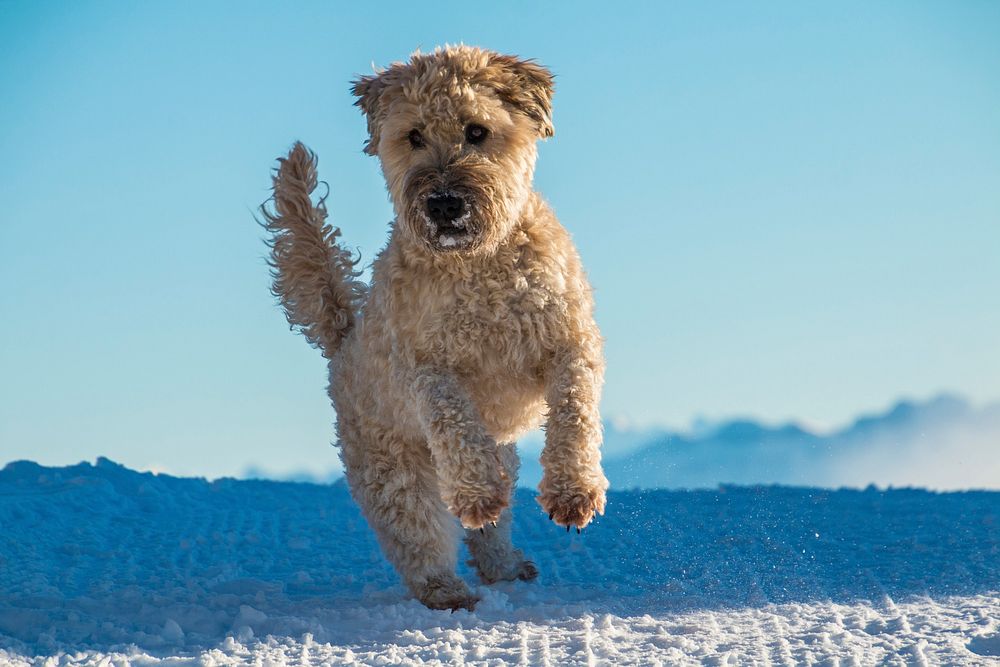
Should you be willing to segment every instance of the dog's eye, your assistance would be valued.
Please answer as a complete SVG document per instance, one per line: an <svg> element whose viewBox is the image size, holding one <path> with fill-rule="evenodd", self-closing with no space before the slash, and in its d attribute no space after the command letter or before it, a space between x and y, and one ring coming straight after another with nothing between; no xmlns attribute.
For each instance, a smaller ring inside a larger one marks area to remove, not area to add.
<svg viewBox="0 0 1000 667"><path fill-rule="evenodd" d="M423 137L421 133L416 129L412 129L408 135L408 139L412 148L416 149L421 148L425 145Z"/></svg>
<svg viewBox="0 0 1000 667"><path fill-rule="evenodd" d="M488 129L481 125L475 124L469 124L465 130L465 137L467 142L474 145L482 143L485 140L489 133Z"/></svg>

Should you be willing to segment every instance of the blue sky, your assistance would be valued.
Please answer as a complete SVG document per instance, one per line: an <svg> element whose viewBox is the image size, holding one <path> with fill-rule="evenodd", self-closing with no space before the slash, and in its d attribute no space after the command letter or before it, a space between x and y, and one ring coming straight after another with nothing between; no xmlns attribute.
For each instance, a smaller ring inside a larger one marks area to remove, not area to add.
<svg viewBox="0 0 1000 667"><path fill-rule="evenodd" d="M461 41L536 58L556 72L555 137L542 146L536 181L578 243L596 290L599 320L607 340L606 416L674 426L739 414L831 427L904 396L925 397L949 389L981 402L1000 399L1000 9L998 3L504 3L19 3L0 4L0 239L0 463L16 457L60 464L105 455L135 467L158 466L178 473L233 474L252 463L276 470L334 465L323 359L288 330L269 293L262 236L252 219L253 208L267 196L268 169L293 140L302 139L318 152L333 220L367 263L383 243L391 214L376 161L361 154L365 125L349 94L349 79L421 48Z"/></svg>

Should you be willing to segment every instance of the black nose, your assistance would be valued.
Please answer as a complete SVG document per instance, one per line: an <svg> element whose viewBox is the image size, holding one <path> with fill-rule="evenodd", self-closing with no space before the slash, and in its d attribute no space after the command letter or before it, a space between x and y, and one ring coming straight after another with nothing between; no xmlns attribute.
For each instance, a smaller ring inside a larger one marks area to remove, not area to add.
<svg viewBox="0 0 1000 667"><path fill-rule="evenodd" d="M444 194L435 194L428 197L427 202L427 208L429 216L432 221L439 223L447 223L453 221L461 216L464 211L464 203L462 199L455 196Z"/></svg>

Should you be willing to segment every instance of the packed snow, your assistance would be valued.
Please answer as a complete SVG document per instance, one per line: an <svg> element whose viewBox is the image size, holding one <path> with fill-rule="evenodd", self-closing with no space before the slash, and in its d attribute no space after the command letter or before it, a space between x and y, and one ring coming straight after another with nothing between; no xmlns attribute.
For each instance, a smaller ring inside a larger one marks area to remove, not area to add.
<svg viewBox="0 0 1000 667"><path fill-rule="evenodd" d="M935 493L908 489L829 490L781 487L728 487L699 491L615 491L609 495L608 513L580 535L559 530L540 512L529 490L518 491L514 539L540 566L539 580L478 587L483 600L473 613L430 611L411 599L386 561L343 484L189 479L136 472L100 458L96 463L55 469L18 461L0 471L0 664L274 665L291 664L732 664L996 664L1000 659L1000 492Z"/></svg>

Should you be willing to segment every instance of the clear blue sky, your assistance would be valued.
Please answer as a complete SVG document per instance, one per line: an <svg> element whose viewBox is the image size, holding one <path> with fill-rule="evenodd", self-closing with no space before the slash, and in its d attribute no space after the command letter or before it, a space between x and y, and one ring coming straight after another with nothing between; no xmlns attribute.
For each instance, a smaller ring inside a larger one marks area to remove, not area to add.
<svg viewBox="0 0 1000 667"><path fill-rule="evenodd" d="M924 397L948 389L981 401L1000 399L1000 2L682 3L75 3L3 2L0 13L0 463L16 457L58 464L106 455L135 467L159 466L178 473L236 474L252 463L276 470L334 465L323 359L288 329L269 295L263 244L251 210L266 197L272 160L298 138L318 151L333 220L368 262L383 243L391 214L376 161L361 154L365 125L347 90L350 78L421 48L461 41L537 58L556 72L555 137L542 146L536 181L578 242L594 286L609 359L604 415L682 427L693 418L740 415L832 426L904 396Z"/></svg>

